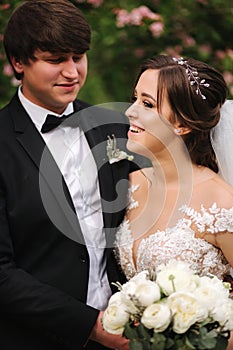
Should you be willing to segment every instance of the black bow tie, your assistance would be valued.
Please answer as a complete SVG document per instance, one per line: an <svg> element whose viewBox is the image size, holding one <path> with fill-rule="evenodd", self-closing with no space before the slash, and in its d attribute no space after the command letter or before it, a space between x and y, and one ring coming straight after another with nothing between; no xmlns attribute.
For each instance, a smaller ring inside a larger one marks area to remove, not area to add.
<svg viewBox="0 0 233 350"><path fill-rule="evenodd" d="M65 120L71 116L73 114L65 115L58 117L54 115L48 114L44 123L42 126L41 131L42 133L46 133L54 129L58 126Z"/></svg>

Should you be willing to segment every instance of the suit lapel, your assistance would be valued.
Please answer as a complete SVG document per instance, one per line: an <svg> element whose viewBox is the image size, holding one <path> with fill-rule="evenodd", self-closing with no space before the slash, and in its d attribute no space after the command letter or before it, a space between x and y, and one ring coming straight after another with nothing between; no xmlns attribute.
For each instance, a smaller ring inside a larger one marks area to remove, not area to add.
<svg viewBox="0 0 233 350"><path fill-rule="evenodd" d="M101 127L102 122L99 122L97 114L94 106L90 106L90 108L83 109L77 113L78 124L84 132L97 166L101 200L103 215L104 224L105 228L110 228L112 225L113 201L114 178L112 170L112 167L109 163L106 152L106 146L107 136L103 134ZM81 105L79 105L80 101L76 101L75 110Z"/></svg>
<svg viewBox="0 0 233 350"><path fill-rule="evenodd" d="M9 106L10 113L12 117L15 126L16 138L39 171L41 197L46 210L51 219L55 223L56 219L53 215L52 211L53 205L51 201L55 200L61 208L65 215L66 219L65 221L59 220L61 222L56 226L68 237L83 244L84 240L81 231L75 212L74 205L69 192L62 175L54 159L46 146L44 141L19 101L17 96L15 96ZM48 186L53 194L48 204L47 197L47 192ZM67 223L71 227L67 230ZM62 228L63 222L65 226Z"/></svg>

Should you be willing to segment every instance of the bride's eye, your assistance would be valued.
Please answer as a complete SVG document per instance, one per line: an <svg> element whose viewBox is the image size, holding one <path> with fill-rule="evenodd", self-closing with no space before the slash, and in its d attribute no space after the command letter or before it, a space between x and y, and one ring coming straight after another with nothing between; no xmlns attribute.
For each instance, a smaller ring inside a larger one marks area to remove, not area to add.
<svg viewBox="0 0 233 350"><path fill-rule="evenodd" d="M131 103L132 103L136 102L137 98L137 96L133 95L135 96L131 96L131 100L130 98Z"/></svg>
<svg viewBox="0 0 233 350"><path fill-rule="evenodd" d="M144 101L143 102L144 106L147 108L154 108L155 107L154 104L153 104L150 102L146 100Z"/></svg>

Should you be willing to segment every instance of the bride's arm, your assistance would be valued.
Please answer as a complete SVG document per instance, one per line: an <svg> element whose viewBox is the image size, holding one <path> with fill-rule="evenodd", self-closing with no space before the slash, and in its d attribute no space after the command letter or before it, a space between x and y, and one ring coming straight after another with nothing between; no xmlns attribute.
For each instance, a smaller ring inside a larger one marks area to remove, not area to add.
<svg viewBox="0 0 233 350"><path fill-rule="evenodd" d="M212 192L208 193L210 198L211 194L212 194L211 200L216 203L218 209L220 207L220 212L216 214L215 221L215 228L217 232L214 233L215 244L222 252L226 259L233 269L233 253L232 255L233 247L233 187L227 183L220 177L216 176L213 180L212 188Z"/></svg>
<svg viewBox="0 0 233 350"><path fill-rule="evenodd" d="M228 261L232 268L233 268L233 253L232 255L233 247L233 232L225 232L221 233L217 233L216 236L216 241L217 245L221 250L227 261ZM233 348L231 349L233 350Z"/></svg>

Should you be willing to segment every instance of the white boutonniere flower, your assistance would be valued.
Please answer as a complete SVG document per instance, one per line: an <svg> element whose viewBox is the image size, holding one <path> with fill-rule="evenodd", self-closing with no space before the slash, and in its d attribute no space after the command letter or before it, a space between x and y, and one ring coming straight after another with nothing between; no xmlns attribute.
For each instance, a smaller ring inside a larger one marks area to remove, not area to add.
<svg viewBox="0 0 233 350"><path fill-rule="evenodd" d="M107 150L107 154L109 161L110 164L112 164L119 161L125 159L129 159L127 160L132 161L134 157L133 155L130 155L123 151L118 148L117 147L117 143L116 139L114 135L110 136L112 137L108 136L106 150Z"/></svg>

